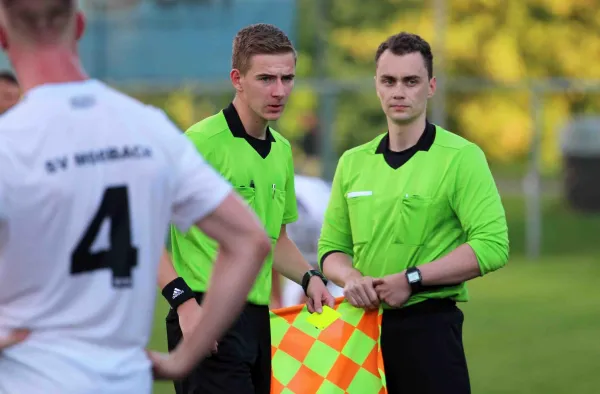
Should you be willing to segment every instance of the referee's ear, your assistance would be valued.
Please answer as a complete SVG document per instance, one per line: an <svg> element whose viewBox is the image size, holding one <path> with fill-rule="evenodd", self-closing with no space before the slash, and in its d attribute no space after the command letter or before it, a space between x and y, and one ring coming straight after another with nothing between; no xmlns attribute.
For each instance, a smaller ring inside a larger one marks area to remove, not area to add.
<svg viewBox="0 0 600 394"><path fill-rule="evenodd" d="M434 96L437 86L437 80L435 76L432 76L429 81L429 87L428 98L432 98Z"/></svg>
<svg viewBox="0 0 600 394"><path fill-rule="evenodd" d="M242 77L240 70L233 68L230 73L230 77L233 87L239 92L243 91L243 89L240 81Z"/></svg>

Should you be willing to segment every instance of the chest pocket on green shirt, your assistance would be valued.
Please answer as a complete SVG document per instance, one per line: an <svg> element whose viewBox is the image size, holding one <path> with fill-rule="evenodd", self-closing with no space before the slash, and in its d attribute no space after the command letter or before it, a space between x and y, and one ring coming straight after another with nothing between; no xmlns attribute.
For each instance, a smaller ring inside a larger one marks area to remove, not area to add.
<svg viewBox="0 0 600 394"><path fill-rule="evenodd" d="M271 238L275 240L279 238L279 236L283 220L283 214L284 216L286 197L286 192L282 190L274 189L271 193L272 200L267 206L266 229L267 233Z"/></svg>
<svg viewBox="0 0 600 394"><path fill-rule="evenodd" d="M429 211L433 204L433 199L429 197L425 197L417 195L403 196L399 202L400 206L400 213L396 227L396 242L400 244L415 246L422 246L427 236L427 232L429 216L433 213Z"/></svg>
<svg viewBox="0 0 600 394"><path fill-rule="evenodd" d="M235 187L235 189L237 193L251 208L255 209L255 189L250 187L244 186L240 187Z"/></svg>
<svg viewBox="0 0 600 394"><path fill-rule="evenodd" d="M373 231L372 220L373 196L369 195L352 196L350 192L347 198L348 213L350 221L353 243L358 244L366 243L371 240Z"/></svg>

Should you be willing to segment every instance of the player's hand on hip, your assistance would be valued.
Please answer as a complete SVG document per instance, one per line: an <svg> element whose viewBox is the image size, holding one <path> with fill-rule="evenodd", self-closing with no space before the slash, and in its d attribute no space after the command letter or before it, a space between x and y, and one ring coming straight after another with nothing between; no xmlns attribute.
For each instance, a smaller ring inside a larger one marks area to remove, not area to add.
<svg viewBox="0 0 600 394"><path fill-rule="evenodd" d="M344 288L344 296L349 302L353 306L366 309L374 309L379 307L380 302L376 292L375 291L372 277L366 276L354 279L347 282Z"/></svg>
<svg viewBox="0 0 600 394"><path fill-rule="evenodd" d="M382 278L377 278L373 281L375 288L375 290L380 300L384 302L392 308L400 308L407 302L411 295L411 289L405 276L403 273L399 273L386 276Z"/></svg>
<svg viewBox="0 0 600 394"><path fill-rule="evenodd" d="M184 338L189 336L193 330L195 330L202 317L203 312L201 307L195 299L190 299L182 304L177 308L177 312L179 319L179 324L182 334ZM218 344L216 341L211 352L216 353L218 349Z"/></svg>
<svg viewBox="0 0 600 394"><path fill-rule="evenodd" d="M0 351L1 351L7 348L15 345L22 342L29 336L30 332L27 330L22 329L18 329L11 332L5 336L0 336Z"/></svg>
<svg viewBox="0 0 600 394"><path fill-rule="evenodd" d="M313 276L310 280L307 288L307 292L308 298L306 304L310 313L318 312L316 313L322 313L322 306L326 305L333 308L335 304L335 300L326 287L323 281L317 276Z"/></svg>
<svg viewBox="0 0 600 394"><path fill-rule="evenodd" d="M152 351L147 351L147 354L152 364L153 380L176 380L185 378L192 370L186 364L182 362L176 351L168 354Z"/></svg>

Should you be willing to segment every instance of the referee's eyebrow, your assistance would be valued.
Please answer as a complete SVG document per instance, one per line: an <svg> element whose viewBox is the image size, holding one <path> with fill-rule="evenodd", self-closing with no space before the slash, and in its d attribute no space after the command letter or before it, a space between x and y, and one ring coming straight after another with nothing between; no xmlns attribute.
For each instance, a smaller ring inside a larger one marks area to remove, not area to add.
<svg viewBox="0 0 600 394"><path fill-rule="evenodd" d="M257 79L266 78L277 78L278 75L274 74L262 73L256 76ZM283 79L291 79L295 78L295 74L291 73L289 74L284 74L280 77Z"/></svg>
<svg viewBox="0 0 600 394"><path fill-rule="evenodd" d="M420 80L421 78L420 76L416 75L407 75L409 76L404 76L400 79L404 82L412 80ZM386 74L383 74L380 78L380 79L385 80L389 80L396 81L398 78L394 76Z"/></svg>

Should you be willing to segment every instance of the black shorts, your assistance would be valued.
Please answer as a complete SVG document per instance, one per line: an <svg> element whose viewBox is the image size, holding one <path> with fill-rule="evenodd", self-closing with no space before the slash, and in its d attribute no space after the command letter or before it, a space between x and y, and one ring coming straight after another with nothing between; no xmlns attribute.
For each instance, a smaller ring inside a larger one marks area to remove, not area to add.
<svg viewBox="0 0 600 394"><path fill-rule="evenodd" d="M461 310L451 300L430 300L401 309L384 311L382 323L381 345L387 385L389 394L467 394L471 392L467 365L462 340L462 328L464 316Z"/></svg>
<svg viewBox="0 0 600 394"><path fill-rule="evenodd" d="M238 319L224 337L219 340L218 352L203 361L186 379L174 382L176 394L269 394L271 379L271 351L270 318L268 306L260 306L248 303ZM171 352L182 338L177 312L171 309L166 319L168 346ZM203 295L197 292L197 299L200 303Z"/></svg>

